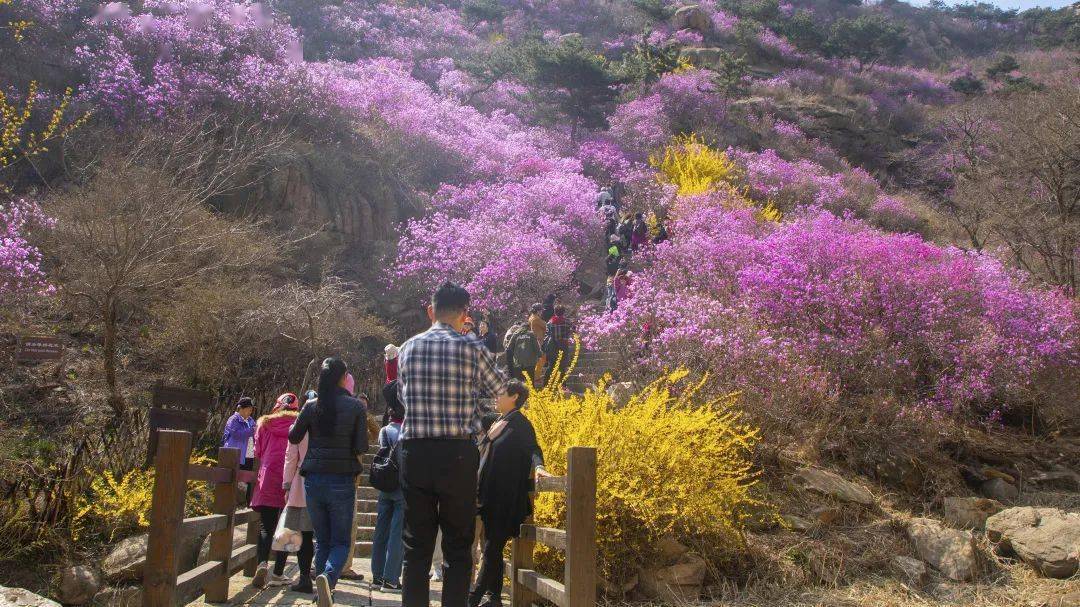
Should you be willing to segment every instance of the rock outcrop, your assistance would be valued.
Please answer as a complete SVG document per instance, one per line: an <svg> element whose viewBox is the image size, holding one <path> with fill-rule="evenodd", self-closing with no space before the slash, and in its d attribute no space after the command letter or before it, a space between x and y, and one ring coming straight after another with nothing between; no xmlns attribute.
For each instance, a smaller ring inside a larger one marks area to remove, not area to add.
<svg viewBox="0 0 1080 607"><path fill-rule="evenodd" d="M814 468L803 468L796 473L796 478L804 488L848 503L853 503L865 506L871 506L874 502L873 495L866 489L849 481L830 471Z"/></svg>
<svg viewBox="0 0 1080 607"><path fill-rule="evenodd" d="M704 581L708 568L707 562L699 555L692 553L686 553L677 559L673 564L644 570L640 573L638 589L649 599L675 604L697 601L701 594Z"/></svg>
<svg viewBox="0 0 1080 607"><path fill-rule="evenodd" d="M712 29L712 21L706 12L697 5L691 5L678 8L671 19L671 24L673 28L677 30L686 29L691 29L703 34L711 33Z"/></svg>
<svg viewBox="0 0 1080 607"><path fill-rule="evenodd" d="M944 517L947 524L957 528L982 530L988 517L998 513L1005 507L998 501L992 499L973 497L947 497L943 503Z"/></svg>
<svg viewBox="0 0 1080 607"><path fill-rule="evenodd" d="M99 574L92 568L85 566L74 566L64 568L60 574L60 582L58 590L58 597L63 604L70 605L83 605L92 601L101 588L101 580Z"/></svg>
<svg viewBox="0 0 1080 607"><path fill-rule="evenodd" d="M1013 507L989 517L986 522L987 537L995 543L997 552L1004 556L1016 556L1044 576L1063 579L1071 577L1077 572L1080 561L1080 514L1066 512L1053 508Z"/></svg>
<svg viewBox="0 0 1080 607"><path fill-rule="evenodd" d="M970 532L947 528L936 520L925 518L917 518L909 522L907 530L908 536L921 560L927 563L951 579L958 581L970 581L978 575L980 563L973 536Z"/></svg>
<svg viewBox="0 0 1080 607"><path fill-rule="evenodd" d="M0 586L0 607L61 607L60 603L51 600L40 596L22 588L11 588Z"/></svg>

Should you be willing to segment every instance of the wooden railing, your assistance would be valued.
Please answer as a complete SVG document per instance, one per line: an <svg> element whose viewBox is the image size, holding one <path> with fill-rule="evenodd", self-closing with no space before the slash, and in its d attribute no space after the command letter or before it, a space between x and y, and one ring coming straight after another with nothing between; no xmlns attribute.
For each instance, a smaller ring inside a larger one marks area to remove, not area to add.
<svg viewBox="0 0 1080 607"><path fill-rule="evenodd" d="M597 586L596 563L596 449L588 447L571 447L568 452L568 472L566 476L541 478L537 481L536 492L560 492L566 495L567 524L565 530L525 524L520 527L520 537L513 541L509 566L512 607L528 607L540 597L560 607L593 607L596 601ZM533 552L536 542L565 552L564 584L534 571Z"/></svg>
<svg viewBox="0 0 1080 607"><path fill-rule="evenodd" d="M250 509L236 510L238 497L237 486L239 482L256 483L257 474L239 468L240 451L232 448L219 448L217 466L207 466L189 463L192 435L187 431L159 430L154 462L155 476L153 491L148 546L143 578L144 586L143 607L172 607L186 604L204 593L208 602L227 602L230 577L242 568L248 576L255 574L256 552L260 523L258 515ZM187 518L183 517L188 480L207 481L214 485L214 500L212 514ZM185 537L208 534L210 543L208 561L188 571L179 572L179 547ZM233 549L233 527L247 521L246 543ZM258 469L257 462L253 462L253 471Z"/></svg>

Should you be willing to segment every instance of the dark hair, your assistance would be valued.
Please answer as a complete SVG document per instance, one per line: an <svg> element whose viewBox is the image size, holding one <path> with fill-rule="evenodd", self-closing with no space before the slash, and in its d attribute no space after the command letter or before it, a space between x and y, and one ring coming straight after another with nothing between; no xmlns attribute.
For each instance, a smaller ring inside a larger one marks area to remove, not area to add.
<svg viewBox="0 0 1080 607"><path fill-rule="evenodd" d="M334 429L337 411L336 402L339 391L339 383L348 371L346 364L340 359L333 357L329 357L323 360L318 381L318 394L314 408L315 418L315 424L321 434L331 434Z"/></svg>
<svg viewBox="0 0 1080 607"><path fill-rule="evenodd" d="M535 303L530 306L529 311L532 314L538 314L543 310L543 305L539 303Z"/></svg>
<svg viewBox="0 0 1080 607"><path fill-rule="evenodd" d="M254 404L253 400L249 397L244 396L239 399L236 405L236 411L244 408L254 408Z"/></svg>
<svg viewBox="0 0 1080 607"><path fill-rule="evenodd" d="M433 312L436 316L448 313L462 312L468 308L470 301L470 296L467 290L453 282L447 281L442 284L436 289L431 298Z"/></svg>
<svg viewBox="0 0 1080 607"><path fill-rule="evenodd" d="M543 301L545 305L552 305L557 299L557 295L554 293L550 293L545 296Z"/></svg>
<svg viewBox="0 0 1080 607"><path fill-rule="evenodd" d="M515 404L515 408L518 408L522 406L527 402L530 392L528 388L523 381L515 379L509 381L507 385L507 393L508 395L517 397Z"/></svg>
<svg viewBox="0 0 1080 607"><path fill-rule="evenodd" d="M566 312L566 307L562 305L558 305L554 307L554 313L559 316L564 316Z"/></svg>

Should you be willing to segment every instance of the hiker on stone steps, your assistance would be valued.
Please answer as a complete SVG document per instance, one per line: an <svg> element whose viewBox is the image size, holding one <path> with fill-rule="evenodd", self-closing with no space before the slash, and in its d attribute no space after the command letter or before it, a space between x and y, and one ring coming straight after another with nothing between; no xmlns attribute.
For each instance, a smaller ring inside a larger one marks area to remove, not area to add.
<svg viewBox="0 0 1080 607"><path fill-rule="evenodd" d="M329 607L332 603L332 591L338 579L347 566L356 496L355 477L362 472L361 458L368 450L366 403L354 398L346 389L348 382L348 369L342 360L330 357L324 360L320 372L317 396L305 404L289 434L289 442L298 444L308 436L308 451L299 471L304 478L308 512L314 529L316 588L319 607Z"/></svg>
<svg viewBox="0 0 1080 607"><path fill-rule="evenodd" d="M374 586L389 590L401 590L400 579L403 555L403 531L405 499L401 487L392 492L380 491L377 504L377 516L372 544L371 568ZM393 447L399 442L401 426L406 412L396 397L392 403L388 401L389 423L380 430L378 441L380 449L388 449L394 454Z"/></svg>
<svg viewBox="0 0 1080 607"><path fill-rule="evenodd" d="M306 507L306 497L303 478L298 472L306 456L308 445L308 439L306 435L299 444L289 444L286 450L282 483L282 487L287 493L287 502L284 514L286 528L301 532L302 541L297 556L299 568L299 579L290 587L290 591L311 595L314 591L311 575L311 568L314 555L314 533L310 517Z"/></svg>
<svg viewBox="0 0 1080 607"><path fill-rule="evenodd" d="M276 551L273 572L268 572L268 559L278 520L286 504L286 497L282 482L289 430L298 416L299 400L295 394L287 393L278 397L270 414L262 417L258 421L255 436L255 456L259 463L257 487L251 500L251 508L260 514L261 522L257 551L258 566L251 584L258 588L286 585L288 581L283 575L287 552Z"/></svg>

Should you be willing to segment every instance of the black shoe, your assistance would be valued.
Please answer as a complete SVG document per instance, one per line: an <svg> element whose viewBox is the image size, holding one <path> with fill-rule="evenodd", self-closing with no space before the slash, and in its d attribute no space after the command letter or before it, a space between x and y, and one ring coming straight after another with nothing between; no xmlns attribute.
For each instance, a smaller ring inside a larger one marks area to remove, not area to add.
<svg viewBox="0 0 1080 607"><path fill-rule="evenodd" d="M373 587L378 587L383 585L384 581L382 578L373 576L372 580L371 584L372 582Z"/></svg>
<svg viewBox="0 0 1080 607"><path fill-rule="evenodd" d="M468 602L468 607L478 607L483 601L485 597L486 593L482 591L473 591L469 593Z"/></svg>
<svg viewBox="0 0 1080 607"><path fill-rule="evenodd" d="M395 583L387 581L383 581L381 585L384 590L401 590L403 586L399 583Z"/></svg>
<svg viewBox="0 0 1080 607"><path fill-rule="evenodd" d="M497 596L492 594L487 594L484 600L480 603L479 607L502 607L502 603L501 596Z"/></svg>
<svg viewBox="0 0 1080 607"><path fill-rule="evenodd" d="M296 583L289 588L290 591L310 595L314 594L314 588L310 577L301 577Z"/></svg>

